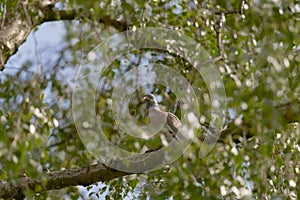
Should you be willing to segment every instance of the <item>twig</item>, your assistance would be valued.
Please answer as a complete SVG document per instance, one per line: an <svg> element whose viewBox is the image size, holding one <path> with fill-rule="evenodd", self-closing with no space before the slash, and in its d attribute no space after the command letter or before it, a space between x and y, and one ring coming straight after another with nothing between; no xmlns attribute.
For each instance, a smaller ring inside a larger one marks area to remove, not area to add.
<svg viewBox="0 0 300 200"><path fill-rule="evenodd" d="M225 16L229 14L240 14L240 16L243 12L243 8L245 3L245 0L241 0L239 4L239 5L238 9L226 11L220 11L214 12L214 14L219 16L213 27L214 27L214 30L216 33L217 40L218 56L219 57L223 58L223 52L221 44L222 44L221 36L221 32L223 27L223 23L225 22Z"/></svg>
<svg viewBox="0 0 300 200"><path fill-rule="evenodd" d="M223 14L221 15L220 15L218 19L214 25L215 26L213 26L216 33L217 39L218 56L219 57L223 57L223 51L221 45L221 31L223 27L223 23L225 20L225 15Z"/></svg>
<svg viewBox="0 0 300 200"><path fill-rule="evenodd" d="M237 14L241 14L239 15L243 14L243 8L245 4L245 1L247 0L241 0L239 4L239 5L238 9L231 10L225 11L220 11L214 12L214 14L218 15L222 15Z"/></svg>
<svg viewBox="0 0 300 200"><path fill-rule="evenodd" d="M297 56L300 52L300 48L297 48L291 51L292 54L297 54Z"/></svg>
<svg viewBox="0 0 300 200"><path fill-rule="evenodd" d="M1 24L1 30L4 26L4 25L6 17L6 8L7 0L5 0L4 3L3 12L3 16Z"/></svg>
<svg viewBox="0 0 300 200"><path fill-rule="evenodd" d="M32 32L32 35L34 43L34 47L37 63L37 69L36 73L39 75L41 75L41 63L39 54L38 49L38 43L36 38L34 32ZM31 18L29 14L25 5L26 4L22 4L22 7L26 17L26 19L30 27L33 27L33 22L32 24Z"/></svg>
<svg viewBox="0 0 300 200"><path fill-rule="evenodd" d="M292 100L286 103L278 105L275 105L275 108L281 108L294 105L299 104L300 104L300 101L299 101L295 99L296 100Z"/></svg>

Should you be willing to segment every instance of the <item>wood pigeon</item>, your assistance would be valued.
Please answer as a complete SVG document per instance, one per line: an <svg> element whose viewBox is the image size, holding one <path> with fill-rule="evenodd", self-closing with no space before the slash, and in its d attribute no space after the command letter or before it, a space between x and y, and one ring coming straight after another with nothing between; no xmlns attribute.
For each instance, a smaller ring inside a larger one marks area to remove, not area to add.
<svg viewBox="0 0 300 200"><path fill-rule="evenodd" d="M158 126L163 123L169 130L169 134L168 132L167 139L169 140L173 138L178 139L176 136L177 133L182 125L181 121L179 120L177 116L172 113L160 110L159 106L155 97L153 94L148 94L144 96L144 99L146 103L146 110L149 117L152 125L154 126L156 125Z"/></svg>

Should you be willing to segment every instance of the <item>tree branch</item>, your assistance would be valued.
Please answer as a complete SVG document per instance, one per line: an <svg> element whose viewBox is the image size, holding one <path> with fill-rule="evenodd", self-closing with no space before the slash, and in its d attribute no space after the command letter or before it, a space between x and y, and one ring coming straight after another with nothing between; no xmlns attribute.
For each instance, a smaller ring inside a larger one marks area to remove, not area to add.
<svg viewBox="0 0 300 200"><path fill-rule="evenodd" d="M4 69L4 66L9 58L11 56L16 53L18 48L26 39L29 34L33 28L45 22L63 20L72 20L86 18L96 18L101 23L107 26L111 26L115 28L120 31L124 31L128 29L129 25L128 23L119 21L112 19L107 15L100 15L102 14L95 15L88 13L84 13L84 9L63 10L59 10L55 9L54 4L45 4L36 3L30 6L24 3L17 6L14 16L10 19L6 18L8 20L4 23L5 19L0 20L2 21L0 33L0 71ZM23 11L28 11L26 13Z"/></svg>
<svg viewBox="0 0 300 200"><path fill-rule="evenodd" d="M118 177L133 174L129 172L134 172L137 174L147 171L151 170L165 162L165 156L166 156L164 151L155 151L150 153L138 154L128 158L113 159L109 161L109 166L113 166L118 169L122 169L125 171L119 171L111 168L101 163L101 164L90 165L85 167L64 170L52 172L46 172L38 177L40 178L29 178L26 176L17 180L15 184L10 184L4 181L0 182L0 198L9 199L7 198L23 199L25 198L24 193L27 189L31 190L36 193L44 192L55 189L60 189L71 186L79 186L77 185L87 186L100 181L108 181Z"/></svg>
<svg viewBox="0 0 300 200"><path fill-rule="evenodd" d="M0 184L0 198L8 198L23 199L24 197L23 192L27 189L33 190L35 192L44 192L49 190L65 188L64 187L81 185L86 186L101 181L107 181L112 179L130 174L130 173L115 170L107 167L103 164L97 164L95 165L91 165L84 167L64 170L53 172L46 172L36 179L25 177L19 179L16 184L10 184L3 181ZM276 122L284 120L285 125L286 124L300 120L299 111L300 113L300 102L296 100L284 104L278 105L267 104L257 109L257 113L261 114L266 121L264 125L268 126L269 125L274 129L279 129L273 124L284 124ZM218 138L218 142L222 142L225 137L230 136L236 141L245 136L247 138L256 135L255 130L257 130L252 128L256 122L251 119L243 119L243 123L238 125L233 122L228 124L226 129L222 130L220 138ZM128 168L135 168L136 171L147 171L158 165L163 159L164 154L158 152L155 156L156 160L151 160L150 154L140 154L131 160L132 162L139 161L128 166ZM113 166L117 166L123 160L115 160ZM147 164L151 163L151 165Z"/></svg>
<svg viewBox="0 0 300 200"><path fill-rule="evenodd" d="M64 187L81 185L85 186L101 181L106 181L129 174L129 173L114 170L109 168L102 164L96 164L80 168L76 168L65 170L53 172L47 172L36 179L31 179L27 177L20 178L17 184L11 185L13 184L4 183L0 184L0 198L9 199L9 198L22 199L24 198L23 192L27 189L30 189L36 192L44 192L49 190L58 189L64 188Z"/></svg>
<svg viewBox="0 0 300 200"><path fill-rule="evenodd" d="M223 52L222 43L221 32L223 28L223 25L225 21L225 16L231 14L243 14L243 9L246 0L240 0L239 6L237 9L225 11L218 11L213 13L216 15L218 15L218 19L215 22L214 26L214 30L216 34L217 43L218 53L218 58L219 56L222 60L223 58Z"/></svg>

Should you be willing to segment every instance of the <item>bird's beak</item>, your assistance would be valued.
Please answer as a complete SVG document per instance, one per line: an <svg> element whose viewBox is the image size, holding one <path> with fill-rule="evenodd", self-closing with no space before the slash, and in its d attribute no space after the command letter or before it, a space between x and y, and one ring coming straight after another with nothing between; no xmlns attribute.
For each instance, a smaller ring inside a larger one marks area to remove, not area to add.
<svg viewBox="0 0 300 200"><path fill-rule="evenodd" d="M146 96L143 98L144 101L148 99Z"/></svg>

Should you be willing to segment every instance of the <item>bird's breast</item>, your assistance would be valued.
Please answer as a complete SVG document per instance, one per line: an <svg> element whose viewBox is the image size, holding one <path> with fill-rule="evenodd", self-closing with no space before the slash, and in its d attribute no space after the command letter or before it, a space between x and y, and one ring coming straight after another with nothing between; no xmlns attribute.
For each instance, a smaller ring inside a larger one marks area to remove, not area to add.
<svg viewBox="0 0 300 200"><path fill-rule="evenodd" d="M165 124L167 119L167 113L157 109L150 109L149 112L149 116L151 123L151 124L156 125L158 125Z"/></svg>

